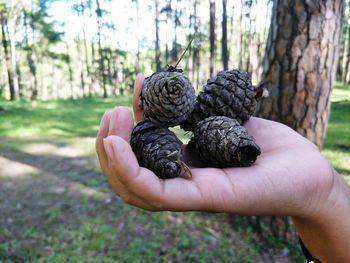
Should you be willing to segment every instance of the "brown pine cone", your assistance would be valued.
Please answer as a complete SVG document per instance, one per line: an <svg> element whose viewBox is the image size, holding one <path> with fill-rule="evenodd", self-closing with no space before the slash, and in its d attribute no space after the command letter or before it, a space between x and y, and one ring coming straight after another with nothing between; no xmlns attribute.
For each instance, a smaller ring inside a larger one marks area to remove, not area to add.
<svg viewBox="0 0 350 263"><path fill-rule="evenodd" d="M188 168L181 160L182 150L181 151L182 143L175 134L166 128L160 127L148 120L143 120L135 126L132 132L131 145L141 167L145 167L151 170L160 178L166 179L167 178L173 178L179 176L183 173L190 176Z"/></svg>
<svg viewBox="0 0 350 263"><path fill-rule="evenodd" d="M257 88L252 85L250 74L247 72L236 69L234 70L221 71L216 76L209 79L203 89L199 94L193 111L188 119L180 125L185 131L193 131L199 121L211 116L224 116L236 119L240 124L249 119L256 109L257 97L261 97L261 87Z"/></svg>
<svg viewBox="0 0 350 263"><path fill-rule="evenodd" d="M176 69L170 66L167 70L162 70L153 74L145 79L139 100L139 106L144 112L146 118L159 125L169 127L178 125L185 120L186 120L193 110L196 98L194 89L188 78L185 77L180 69Z"/></svg>
<svg viewBox="0 0 350 263"><path fill-rule="evenodd" d="M204 162L213 167L225 167L248 166L252 165L260 154L261 152L259 147L255 142L253 137L248 134L246 129L235 120L224 116L213 116L200 121L194 130L193 135L189 143L190 149L195 151Z"/></svg>

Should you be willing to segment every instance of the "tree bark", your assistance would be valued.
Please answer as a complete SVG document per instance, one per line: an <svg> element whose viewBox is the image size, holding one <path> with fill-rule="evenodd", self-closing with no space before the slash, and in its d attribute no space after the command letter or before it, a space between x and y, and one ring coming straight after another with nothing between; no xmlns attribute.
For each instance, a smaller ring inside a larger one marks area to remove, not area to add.
<svg viewBox="0 0 350 263"><path fill-rule="evenodd" d="M155 0L155 29L156 33L155 50L155 55L156 67L156 71L159 71L161 68L160 56L161 56L160 50L159 29L159 0Z"/></svg>
<svg viewBox="0 0 350 263"><path fill-rule="evenodd" d="M215 63L215 38L216 40L215 31L215 0L210 0L210 76L212 76L214 71Z"/></svg>
<svg viewBox="0 0 350 263"><path fill-rule="evenodd" d="M270 95L261 101L258 113L259 116L278 121L286 124L313 142L318 146L322 147L328 120L330 108L330 95L335 78L338 55L338 46L341 24L341 17L343 9L343 0L305 1L299 0L295 1L291 0L280 1L275 0L272 13L272 17L264 65L264 77Z"/></svg>
<svg viewBox="0 0 350 263"><path fill-rule="evenodd" d="M3 13L0 12L0 19L2 38L2 43L5 55L6 64L7 70L7 74L9 87L10 95L10 100L12 101L16 99L15 93L14 74L13 66L11 62L11 56L9 48L9 44L7 39L5 27L6 27L7 23L6 19Z"/></svg>
<svg viewBox="0 0 350 263"><path fill-rule="evenodd" d="M228 57L227 38L227 0L223 0L222 3L223 7L222 22L222 39L221 43L222 47L222 61L224 70L227 70L228 68Z"/></svg>

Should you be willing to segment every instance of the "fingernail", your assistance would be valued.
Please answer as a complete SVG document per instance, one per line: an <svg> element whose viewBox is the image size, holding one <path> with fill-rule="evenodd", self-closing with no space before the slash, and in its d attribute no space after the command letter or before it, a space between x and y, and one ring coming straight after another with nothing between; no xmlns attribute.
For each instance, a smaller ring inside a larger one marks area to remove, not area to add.
<svg viewBox="0 0 350 263"><path fill-rule="evenodd" d="M111 141L108 140L108 138L104 138L106 139L103 139L104 146L107 156L110 160L115 160L116 158L115 153L113 149L113 147L116 147L114 146L113 146Z"/></svg>
<svg viewBox="0 0 350 263"><path fill-rule="evenodd" d="M107 110L103 115L100 122L100 128L101 128L106 125L107 120L109 115L111 111Z"/></svg>
<svg viewBox="0 0 350 263"><path fill-rule="evenodd" d="M113 128L116 126L118 118L118 108L117 106L114 110L114 111L111 116L109 126L109 132L112 132Z"/></svg>

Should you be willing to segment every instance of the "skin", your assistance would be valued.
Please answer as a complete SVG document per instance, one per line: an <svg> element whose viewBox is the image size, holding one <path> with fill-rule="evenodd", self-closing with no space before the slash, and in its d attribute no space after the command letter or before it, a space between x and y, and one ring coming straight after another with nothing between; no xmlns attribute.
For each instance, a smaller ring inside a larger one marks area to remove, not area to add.
<svg viewBox="0 0 350 263"><path fill-rule="evenodd" d="M298 233L313 256L322 262L350 262L350 189L329 163L321 154L315 145L285 125L275 122L253 117L243 125L254 138L263 151L253 166L244 168L203 168L196 157L185 154L185 162L191 167L192 179L179 178L164 180L160 179L151 171L140 166L129 144L134 121L132 114L125 108L119 107L105 113L102 118L99 132L96 141L96 147L101 167L113 190L117 194L128 204L151 211L207 211L232 213L246 215L286 215L291 216ZM139 74L135 82L133 103L134 115L136 122L140 121L142 117L142 111L138 108L137 103L144 79L143 75Z"/></svg>

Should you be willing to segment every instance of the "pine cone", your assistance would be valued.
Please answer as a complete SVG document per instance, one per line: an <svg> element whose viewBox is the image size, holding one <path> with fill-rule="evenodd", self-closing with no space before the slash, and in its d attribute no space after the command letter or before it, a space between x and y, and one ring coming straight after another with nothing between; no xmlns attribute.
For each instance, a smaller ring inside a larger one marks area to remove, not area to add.
<svg viewBox="0 0 350 263"><path fill-rule="evenodd" d="M235 120L224 116L214 116L205 119L199 122L189 143L190 149L195 151L203 161L208 163L208 165L215 167L222 167L249 166L253 164L260 153L260 148L255 142L253 137L248 134L246 129Z"/></svg>
<svg viewBox="0 0 350 263"><path fill-rule="evenodd" d="M211 116L224 116L236 119L240 124L249 119L256 109L256 98L261 96L259 88L255 88L252 84L250 74L247 72L236 69L234 70L221 71L216 76L209 79L203 89L199 94L193 111L188 119L179 126L187 131L193 131L199 121Z"/></svg>
<svg viewBox="0 0 350 263"><path fill-rule="evenodd" d="M151 170L160 178L166 179L167 178L173 178L179 176L184 172L189 173L187 166L181 161L181 150L182 142L177 138L175 134L166 128L160 127L148 120L143 120L135 126L132 132L131 145L140 165Z"/></svg>
<svg viewBox="0 0 350 263"><path fill-rule="evenodd" d="M188 79L182 74L182 70L169 67L168 69L159 71L146 78L144 82L139 101L139 107L144 111L145 117L157 124L163 126L175 126L186 120L193 110L196 98L194 88Z"/></svg>

